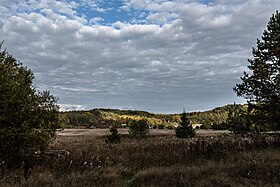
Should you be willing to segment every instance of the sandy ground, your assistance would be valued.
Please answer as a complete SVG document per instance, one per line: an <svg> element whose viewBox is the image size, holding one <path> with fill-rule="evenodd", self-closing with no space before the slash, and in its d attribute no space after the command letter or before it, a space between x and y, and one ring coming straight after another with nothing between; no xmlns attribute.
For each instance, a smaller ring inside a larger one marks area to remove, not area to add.
<svg viewBox="0 0 280 187"><path fill-rule="evenodd" d="M87 135L94 136L103 136L109 133L109 129L65 129L61 131L57 131L57 135L60 136L89 136ZM202 130L198 129L200 130L196 130L197 135L202 136L216 136L222 134L226 134L230 133L229 131L225 130ZM175 136L175 130L163 129L149 129L149 134L156 135L170 135L174 134ZM121 128L123 129L118 129L119 133L122 134L128 134L128 129L126 128Z"/></svg>

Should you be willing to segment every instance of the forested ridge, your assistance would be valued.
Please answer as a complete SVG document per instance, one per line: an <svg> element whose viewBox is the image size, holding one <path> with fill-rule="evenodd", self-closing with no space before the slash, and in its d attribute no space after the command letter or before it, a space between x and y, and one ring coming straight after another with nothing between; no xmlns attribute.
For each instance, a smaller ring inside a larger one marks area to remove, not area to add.
<svg viewBox="0 0 280 187"><path fill-rule="evenodd" d="M153 113L145 111L110 109L98 108L94 109L85 111L74 111L60 112L60 124L61 128L82 127L87 127L106 128L110 126L115 126L122 127L126 124L129 124L130 121L146 120L150 126L152 126L155 128L173 128L177 126L180 121L180 114L163 114ZM224 129L225 124L227 120L229 111L237 107L241 109L245 109L247 105L235 104L236 105L231 104L226 106L218 107L212 110L205 111L189 112L188 115L192 124L201 126L201 128L211 128Z"/></svg>

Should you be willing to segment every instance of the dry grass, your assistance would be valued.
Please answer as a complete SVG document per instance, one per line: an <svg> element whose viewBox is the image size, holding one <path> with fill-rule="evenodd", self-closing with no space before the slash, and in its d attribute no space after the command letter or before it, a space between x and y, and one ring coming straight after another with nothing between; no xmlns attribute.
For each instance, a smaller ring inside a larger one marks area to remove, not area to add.
<svg viewBox="0 0 280 187"><path fill-rule="evenodd" d="M59 136L104 136L108 133L108 129L66 129L62 131L58 131L57 134ZM226 130L223 130L217 131L209 129L210 130L200 129L195 131L198 136L215 136L225 134L229 134L230 132ZM149 129L149 134L152 135L175 135L175 131L171 129ZM128 133L128 128L120 128L122 129L118 129L119 133L125 135L129 134Z"/></svg>
<svg viewBox="0 0 280 187"><path fill-rule="evenodd" d="M269 137L263 136L257 137L253 139L244 139L227 134L209 134L212 136L206 136L202 132L197 138L187 139L179 139L175 137L171 131L167 131L153 130L151 134L146 139L133 138L129 136L125 130L121 131L122 135L122 143L114 145L107 145L104 140L105 136L108 131L103 130L90 130L91 133L82 131L77 131L76 135L62 135L64 132L58 135L56 140L50 145L50 149L67 150L71 153L67 156L61 155L57 157L47 157L43 159L41 164L32 170L30 179L26 181L22 178L19 172L15 173L6 173L4 179L0 180L0 186L116 186L280 186L280 137L274 135Z"/></svg>

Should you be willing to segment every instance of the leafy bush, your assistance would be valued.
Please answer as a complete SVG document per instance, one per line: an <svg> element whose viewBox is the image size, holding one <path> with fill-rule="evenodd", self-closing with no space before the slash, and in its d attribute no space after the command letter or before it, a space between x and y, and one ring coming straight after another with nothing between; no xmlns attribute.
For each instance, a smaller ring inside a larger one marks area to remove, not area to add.
<svg viewBox="0 0 280 187"><path fill-rule="evenodd" d="M164 129L165 127L165 126L161 124L162 125L158 125L158 129Z"/></svg>
<svg viewBox="0 0 280 187"><path fill-rule="evenodd" d="M147 121L143 120L138 120L140 121L131 121L129 124L129 133L134 135L138 137L146 137L147 134L149 130L149 127Z"/></svg>
<svg viewBox="0 0 280 187"><path fill-rule="evenodd" d="M229 111L228 115L227 124L229 130L236 134L245 134L251 132L252 132L252 124L251 122L249 113L244 109L241 109L237 107L233 107L233 109Z"/></svg>
<svg viewBox="0 0 280 187"><path fill-rule="evenodd" d="M211 129L213 127L211 125L207 124L202 124L200 127L200 129Z"/></svg>
<svg viewBox="0 0 280 187"><path fill-rule="evenodd" d="M174 126L172 125L167 125L166 128L169 129L174 129Z"/></svg>
<svg viewBox="0 0 280 187"><path fill-rule="evenodd" d="M215 123L213 123L212 128L214 130L226 130L227 128L227 124L223 122L224 123L219 124Z"/></svg>

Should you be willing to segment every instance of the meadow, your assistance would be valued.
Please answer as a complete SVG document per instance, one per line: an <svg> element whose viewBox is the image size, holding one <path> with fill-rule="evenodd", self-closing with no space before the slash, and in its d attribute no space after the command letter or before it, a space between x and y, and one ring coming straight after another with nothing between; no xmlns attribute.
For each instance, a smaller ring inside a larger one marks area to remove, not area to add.
<svg viewBox="0 0 280 187"><path fill-rule="evenodd" d="M23 179L21 170L8 171L1 167L1 175L0 186L96 186L163 186L280 186L280 136L277 134L263 134L243 137L234 135L226 131L198 130L196 138L182 139L177 138L174 134L174 130L167 130L151 129L147 138L135 138L129 135L126 129L118 129L122 136L120 144L106 144L104 140L108 129L68 129L59 132L49 148L49 150L61 150L59 151L53 151L58 154L45 155L37 160L37 166L32 169L28 180Z"/></svg>

